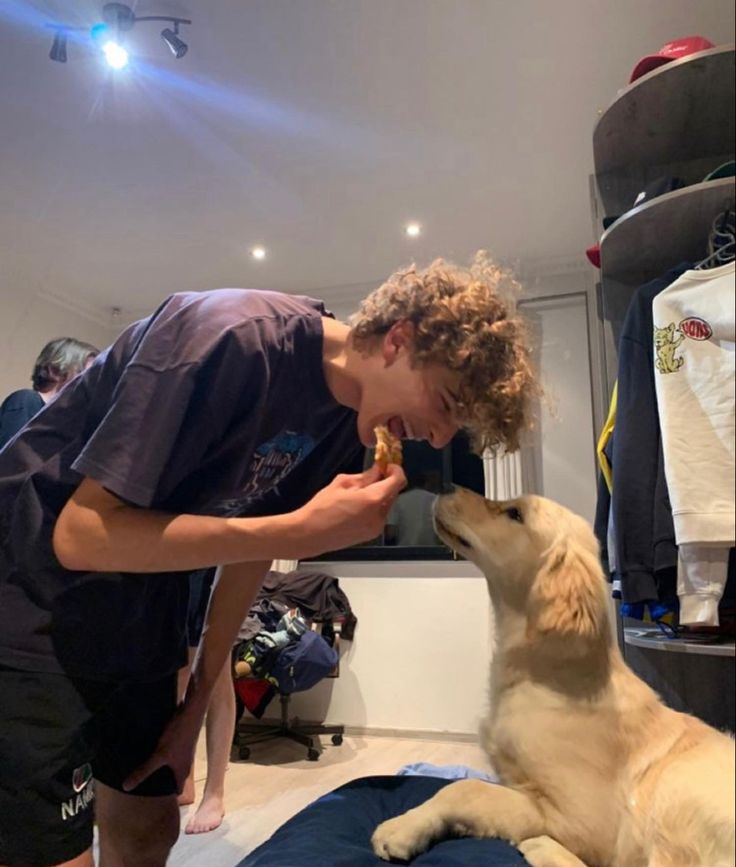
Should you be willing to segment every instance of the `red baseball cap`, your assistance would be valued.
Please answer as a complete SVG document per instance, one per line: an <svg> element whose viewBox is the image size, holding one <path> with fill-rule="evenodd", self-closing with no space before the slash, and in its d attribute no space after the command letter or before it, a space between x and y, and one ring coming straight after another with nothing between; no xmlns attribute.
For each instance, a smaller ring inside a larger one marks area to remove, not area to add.
<svg viewBox="0 0 736 867"><path fill-rule="evenodd" d="M666 43L656 54L644 57L637 63L630 77L630 84L647 73L665 64L689 55L715 47L708 39L700 36L688 36Z"/></svg>

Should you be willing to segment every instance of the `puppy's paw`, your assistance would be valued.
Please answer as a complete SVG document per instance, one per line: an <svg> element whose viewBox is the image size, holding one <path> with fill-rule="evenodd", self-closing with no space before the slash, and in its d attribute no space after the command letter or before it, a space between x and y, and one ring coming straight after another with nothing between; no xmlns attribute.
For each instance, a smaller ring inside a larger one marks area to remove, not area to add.
<svg viewBox="0 0 736 867"><path fill-rule="evenodd" d="M374 853L383 860L399 859L408 861L428 848L433 838L433 827L414 810L411 810L402 815L384 822L378 826L372 837L371 841Z"/></svg>
<svg viewBox="0 0 736 867"><path fill-rule="evenodd" d="M574 855L550 837L545 835L524 840L517 847L531 867L579 867L586 866Z"/></svg>

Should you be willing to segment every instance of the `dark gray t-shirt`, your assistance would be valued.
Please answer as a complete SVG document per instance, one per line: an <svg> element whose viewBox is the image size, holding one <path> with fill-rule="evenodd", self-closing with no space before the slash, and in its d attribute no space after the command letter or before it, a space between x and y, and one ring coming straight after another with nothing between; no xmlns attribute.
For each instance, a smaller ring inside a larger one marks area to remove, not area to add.
<svg viewBox="0 0 736 867"><path fill-rule="evenodd" d="M325 382L322 357L324 307L315 300L269 292L230 289L172 295L152 316L129 327L112 346L99 355L91 368L67 386L0 455L0 665L100 679L150 680L176 670L186 658L186 618L188 582L184 573L135 574L70 572L54 556L51 539L55 520L74 489L86 475L132 505L170 512L209 515L265 515L291 511L304 503L339 472L361 469L361 451L354 412L336 403Z"/></svg>

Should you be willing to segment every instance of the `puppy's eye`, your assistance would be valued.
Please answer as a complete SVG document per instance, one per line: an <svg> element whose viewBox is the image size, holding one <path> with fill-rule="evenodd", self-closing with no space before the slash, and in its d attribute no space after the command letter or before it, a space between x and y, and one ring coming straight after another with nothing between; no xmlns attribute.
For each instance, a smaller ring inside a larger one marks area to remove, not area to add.
<svg viewBox="0 0 736 867"><path fill-rule="evenodd" d="M504 510L504 514L511 520L523 524L524 522L522 513L519 509L515 507L511 507L511 508Z"/></svg>

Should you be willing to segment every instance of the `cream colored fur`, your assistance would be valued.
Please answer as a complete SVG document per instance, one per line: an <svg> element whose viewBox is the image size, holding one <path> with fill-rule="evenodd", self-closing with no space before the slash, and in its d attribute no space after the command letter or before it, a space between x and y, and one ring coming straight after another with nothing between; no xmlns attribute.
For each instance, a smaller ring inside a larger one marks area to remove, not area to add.
<svg viewBox="0 0 736 867"><path fill-rule="evenodd" d="M654 692L627 668L612 637L607 611L607 590L599 563L597 543L587 522L555 503L535 496L498 504L460 489L437 500L435 519L438 532L449 545L474 562L486 575L497 623L497 648L492 661L490 715L483 727L482 742L504 786L469 779L450 784L423 805L380 825L373 836L374 851L381 857L410 859L446 835L505 838L518 847L535 867L734 867L734 740L692 717L664 707Z"/></svg>

